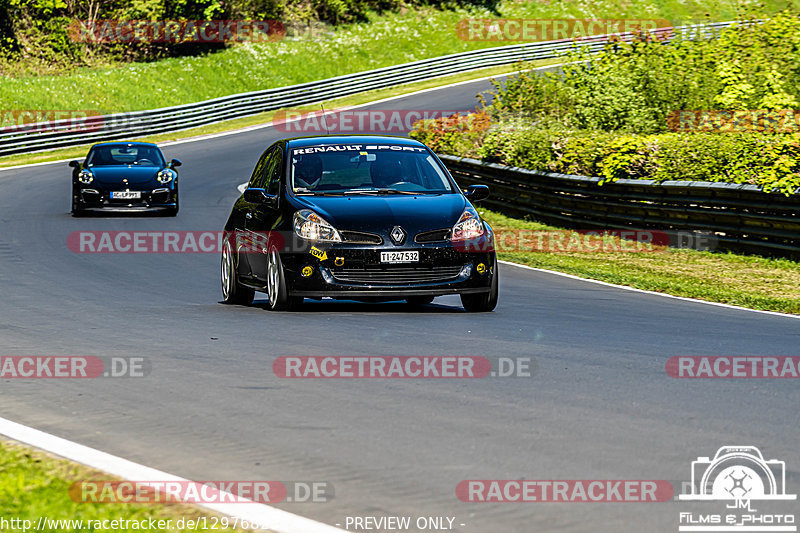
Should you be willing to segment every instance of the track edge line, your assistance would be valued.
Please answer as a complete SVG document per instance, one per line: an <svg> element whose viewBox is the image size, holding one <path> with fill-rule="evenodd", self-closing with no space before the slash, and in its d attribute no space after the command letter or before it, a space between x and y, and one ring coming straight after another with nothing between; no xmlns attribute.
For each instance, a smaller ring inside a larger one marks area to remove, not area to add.
<svg viewBox="0 0 800 533"><path fill-rule="evenodd" d="M128 480L189 481L189 480L65 439L7 419L0 417L0 434L12 440L34 447L61 457ZM340 533L344 530L257 502L248 503L190 504L255 524L267 530L279 533Z"/></svg>
<svg viewBox="0 0 800 533"><path fill-rule="evenodd" d="M530 266L505 260L498 260L499 263L539 272L551 274L572 279L619 289L683 301L720 307L730 309L783 317L795 319L800 319L800 315L785 313L774 311L761 310L717 302L713 302L694 298L679 296L622 285L615 284L590 278L586 278L562 272Z"/></svg>

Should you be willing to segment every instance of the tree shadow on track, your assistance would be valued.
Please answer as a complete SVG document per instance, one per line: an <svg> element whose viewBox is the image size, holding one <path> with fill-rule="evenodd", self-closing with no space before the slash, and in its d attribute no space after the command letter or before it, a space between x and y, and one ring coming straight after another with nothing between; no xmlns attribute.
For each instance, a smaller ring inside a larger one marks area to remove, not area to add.
<svg viewBox="0 0 800 533"><path fill-rule="evenodd" d="M167 210L154 208L145 210L132 210L128 211L98 210L94 211L88 210L82 212L76 216L72 215L70 211L66 213L67 217L78 219L96 219L105 218L109 219L128 218L168 218Z"/></svg>
<svg viewBox="0 0 800 533"><path fill-rule="evenodd" d="M378 302L363 302L347 300L313 300L307 299L297 309L289 312L298 314L307 313L370 313L437 314L461 313L465 312L461 306L439 304L435 301L425 305L411 305L402 301ZM251 307L259 308L269 312L268 300L255 300Z"/></svg>

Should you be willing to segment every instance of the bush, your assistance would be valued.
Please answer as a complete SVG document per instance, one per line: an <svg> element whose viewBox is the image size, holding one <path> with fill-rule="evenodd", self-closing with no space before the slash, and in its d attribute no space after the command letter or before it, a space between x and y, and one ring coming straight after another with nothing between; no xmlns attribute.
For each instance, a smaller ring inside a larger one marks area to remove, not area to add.
<svg viewBox="0 0 800 533"><path fill-rule="evenodd" d="M414 129L409 133L411 137L430 146L438 146L447 153L460 154L470 157L478 157L477 148L490 125L490 118L485 113L476 113L468 115L457 115L435 119L418 121L414 125Z"/></svg>
<svg viewBox="0 0 800 533"><path fill-rule="evenodd" d="M669 44L644 36L632 42L609 42L600 55L591 57L579 52L569 55L562 73L541 75L523 67L504 83L495 82L492 104L483 106L482 116L492 119L489 127L484 117L481 130L455 132L448 136L430 136L425 139L435 150L524 168L601 177L601 183L623 179L684 180L754 184L767 191L796 192L800 186L800 134L767 133L762 129L744 133L667 133L669 113L681 110L768 110L800 108L800 17L795 9L789 9L757 24L745 23L722 31L717 40L692 40L679 37Z"/></svg>
<svg viewBox="0 0 800 533"><path fill-rule="evenodd" d="M632 42L608 42L600 55L591 56L579 51L566 56L562 74L541 75L524 67L504 84L495 83L493 103L484 108L495 120L504 121L511 117L523 118L540 128L591 129L629 133L647 134L667 131L667 117L670 112L681 110L794 109L800 108L800 17L796 9L789 9L757 24L745 23L722 31L716 40L693 40L680 35L668 44L645 35Z"/></svg>
<svg viewBox="0 0 800 533"><path fill-rule="evenodd" d="M508 123L489 127L483 121L481 130L453 130L444 135L426 134L421 122L411 136L426 143L437 152L460 156L468 156L490 162L536 170L601 177L603 183L623 179L682 180L752 184L762 187L766 191L777 191L789 194L800 190L800 134L780 134L768 135L752 133L668 133L636 136L598 131L573 131L536 129Z"/></svg>

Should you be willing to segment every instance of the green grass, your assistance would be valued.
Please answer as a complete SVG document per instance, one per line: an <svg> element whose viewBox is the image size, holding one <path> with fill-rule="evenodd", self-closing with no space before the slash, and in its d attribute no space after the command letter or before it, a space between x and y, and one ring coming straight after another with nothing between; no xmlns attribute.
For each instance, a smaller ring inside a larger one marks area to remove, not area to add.
<svg viewBox="0 0 800 533"><path fill-rule="evenodd" d="M666 249L654 253L530 252L499 252L500 259L631 287L714 302L730 304L755 309L800 314L800 264L794 261L728 253L716 253L682 249ZM511 218L486 210L480 211L495 230L555 230L560 229L535 222Z"/></svg>
<svg viewBox="0 0 800 533"><path fill-rule="evenodd" d="M197 508L180 504L169 505L106 503L101 504L77 503L71 499L68 492L72 483L82 480L109 480L114 478L91 469L9 441L0 440L0 517L6 520L14 518L31 521L34 529L41 516L51 520L83 520L87 526L86 521L124 519L140 521L150 519L172 521L172 528L158 529L115 528L114 531L196 531L192 528L176 529L177 521L182 518L186 520L207 517L207 525L214 515L200 512ZM73 522L72 527L48 527L41 530L62 532L80 531ZM23 528L4 528L0 523L0 531L15 531ZM215 531L242 531L231 529L218 529ZM199 531L204 531L201 521ZM82 531L91 530L86 526Z"/></svg>
<svg viewBox="0 0 800 533"><path fill-rule="evenodd" d="M370 22L338 27L273 43L245 44L232 47L220 52L197 57L172 58L149 63L119 64L112 68L82 69L60 76L7 77L0 79L0 109L96 110L104 113L155 108L199 101L231 94L283 86L468 50L510 43L496 42L470 42L459 39L454 30L459 20L469 17L492 17L490 12L459 9L451 11L422 9L371 17ZM665 18L676 24L735 18L735 2L724 0L638 0L622 3L615 0L591 0L537 1L520 0L506 2L500 10L504 18ZM766 0L765 11L773 11L785 3L778 0Z"/></svg>

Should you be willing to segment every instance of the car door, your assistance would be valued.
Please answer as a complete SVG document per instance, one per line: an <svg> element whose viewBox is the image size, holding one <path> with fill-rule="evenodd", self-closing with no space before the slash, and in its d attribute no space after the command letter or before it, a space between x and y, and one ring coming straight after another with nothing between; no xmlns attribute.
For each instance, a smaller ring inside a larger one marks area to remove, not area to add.
<svg viewBox="0 0 800 533"><path fill-rule="evenodd" d="M275 229L279 219L279 210L276 202L273 206L266 204L254 205L250 212L250 217L245 219L246 229L261 253L251 253L249 259L253 276L262 281L266 282L267 260L269 244L273 242L277 243L279 250L283 247L282 240L272 233ZM269 150L268 156L263 169L263 174L257 188L263 188L269 196L279 197L280 187L280 179L282 175L283 163L282 147L278 145Z"/></svg>
<svg viewBox="0 0 800 533"><path fill-rule="evenodd" d="M239 252L239 271L241 276L247 278L257 278L258 267L261 262L259 256L263 256L262 250L257 235L253 234L253 229L256 225L253 219L257 214L260 206L246 200L243 195L237 202L240 206L241 216L237 221L242 225L236 228L237 251ZM262 188L266 169L274 150L270 148L263 153L256 165L247 188Z"/></svg>

